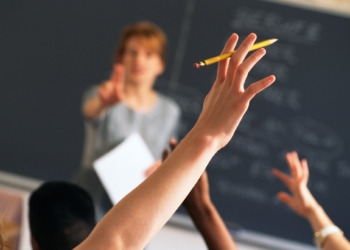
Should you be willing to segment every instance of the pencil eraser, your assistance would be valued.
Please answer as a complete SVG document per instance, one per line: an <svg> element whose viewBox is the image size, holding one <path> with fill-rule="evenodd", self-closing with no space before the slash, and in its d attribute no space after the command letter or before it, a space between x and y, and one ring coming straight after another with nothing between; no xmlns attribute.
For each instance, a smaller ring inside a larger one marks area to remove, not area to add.
<svg viewBox="0 0 350 250"><path fill-rule="evenodd" d="M193 68L200 68L200 67L199 63L195 63L193 66L195 67Z"/></svg>

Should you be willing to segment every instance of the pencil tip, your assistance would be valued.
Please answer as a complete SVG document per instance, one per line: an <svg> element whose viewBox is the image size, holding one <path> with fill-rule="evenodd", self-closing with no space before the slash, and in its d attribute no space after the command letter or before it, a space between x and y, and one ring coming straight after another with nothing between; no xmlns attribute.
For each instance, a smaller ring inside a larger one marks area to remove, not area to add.
<svg viewBox="0 0 350 250"><path fill-rule="evenodd" d="M276 42L277 41L279 40L277 39L270 39L270 42L271 44Z"/></svg>
<svg viewBox="0 0 350 250"><path fill-rule="evenodd" d="M192 66L195 68L200 68L200 64L198 63L196 63Z"/></svg>

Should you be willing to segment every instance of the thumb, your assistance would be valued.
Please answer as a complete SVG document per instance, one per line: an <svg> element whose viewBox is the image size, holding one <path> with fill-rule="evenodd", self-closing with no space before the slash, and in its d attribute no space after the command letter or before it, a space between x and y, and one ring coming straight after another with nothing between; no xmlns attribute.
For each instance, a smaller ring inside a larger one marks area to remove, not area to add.
<svg viewBox="0 0 350 250"><path fill-rule="evenodd" d="M292 207L292 203L293 201L292 197L288 194L284 192L279 192L277 195L278 199L282 202L286 204L287 206Z"/></svg>
<svg viewBox="0 0 350 250"><path fill-rule="evenodd" d="M152 166L152 167L156 167L157 168L162 164L162 160L156 160Z"/></svg>
<svg viewBox="0 0 350 250"><path fill-rule="evenodd" d="M111 79L114 84L119 85L123 85L125 80L125 69L123 65L121 64L115 64L114 66L112 75Z"/></svg>
<svg viewBox="0 0 350 250"><path fill-rule="evenodd" d="M148 168L144 171L144 175L147 177L149 176L156 170L161 166L162 162L161 160L158 160L156 161Z"/></svg>

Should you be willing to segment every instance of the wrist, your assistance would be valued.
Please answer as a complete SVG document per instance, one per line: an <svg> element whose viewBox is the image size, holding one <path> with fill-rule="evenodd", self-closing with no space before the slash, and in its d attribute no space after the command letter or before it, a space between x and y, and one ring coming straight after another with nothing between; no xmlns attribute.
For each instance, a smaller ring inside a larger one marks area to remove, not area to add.
<svg viewBox="0 0 350 250"><path fill-rule="evenodd" d="M210 199L211 198L207 198L193 199L192 197L190 198L186 198L183 203L183 205L186 209L188 211L193 211L202 213L211 208L213 205Z"/></svg>
<svg viewBox="0 0 350 250"><path fill-rule="evenodd" d="M187 211L193 218L197 218L201 221L203 221L211 217L215 208L211 201L209 200L204 201L203 199L203 201L196 203L198 202L186 203L184 201L184 206Z"/></svg>
<svg viewBox="0 0 350 250"><path fill-rule="evenodd" d="M189 132L187 137L191 138L189 139L195 141L196 144L192 144L200 146L202 145L209 150L213 151L213 155L219 150L221 149L221 145L220 140L221 139L216 136L213 136L206 133L205 129L201 128L200 128L195 125L191 131Z"/></svg>
<svg viewBox="0 0 350 250"><path fill-rule="evenodd" d="M316 204L313 205L309 207L304 215L304 217L308 220L310 220L318 214L320 214L321 213L323 209L320 205L316 203Z"/></svg>
<svg viewBox="0 0 350 250"><path fill-rule="evenodd" d="M323 209L319 204L316 204L308 213L305 217L310 223L312 227L314 232L321 230L321 229L333 224L333 223Z"/></svg>
<svg viewBox="0 0 350 250"><path fill-rule="evenodd" d="M342 236L343 236L343 231L339 228L336 226L332 224L315 232L314 237L314 244L315 244L317 248L321 249L324 247L326 239L331 235L334 234L338 234Z"/></svg>

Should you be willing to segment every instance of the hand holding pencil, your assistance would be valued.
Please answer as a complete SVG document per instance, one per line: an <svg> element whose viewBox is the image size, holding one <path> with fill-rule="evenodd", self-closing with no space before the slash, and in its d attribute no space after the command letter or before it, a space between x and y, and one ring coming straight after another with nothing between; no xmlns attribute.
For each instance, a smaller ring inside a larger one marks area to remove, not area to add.
<svg viewBox="0 0 350 250"><path fill-rule="evenodd" d="M232 56L236 51L232 51L224 54L204 60L194 64L195 69L196 68L200 68L202 66L207 66L214 63L221 61L228 58ZM257 50L257 49L265 47L270 45L276 42L279 39L269 39L255 44L251 47L249 51Z"/></svg>

